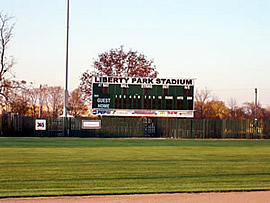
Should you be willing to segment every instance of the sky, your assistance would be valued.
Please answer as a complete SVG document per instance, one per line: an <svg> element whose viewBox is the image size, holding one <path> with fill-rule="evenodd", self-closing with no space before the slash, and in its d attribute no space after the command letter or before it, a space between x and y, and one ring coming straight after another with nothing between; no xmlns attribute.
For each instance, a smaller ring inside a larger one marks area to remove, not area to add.
<svg viewBox="0 0 270 203"><path fill-rule="evenodd" d="M160 77L196 78L196 90L209 89L216 99L222 100L227 103L234 98L239 106L244 102L254 102L255 88L258 88L258 101L265 107L270 107L270 11L270 0L264 0L165 0L137 0L133 1L123 0L101 0L97 1L87 0L70 0L70 21L68 89L71 91L79 86L81 74L87 70L93 70L92 62L98 58L98 54L108 51L113 48L119 48L122 44L126 50L135 50L146 55L148 59L153 59ZM0 11L14 17L15 27L14 36L8 48L8 54L14 56L16 60L14 71L17 79L33 82L37 87L42 84L65 86L66 36L66 0L0 0Z"/></svg>

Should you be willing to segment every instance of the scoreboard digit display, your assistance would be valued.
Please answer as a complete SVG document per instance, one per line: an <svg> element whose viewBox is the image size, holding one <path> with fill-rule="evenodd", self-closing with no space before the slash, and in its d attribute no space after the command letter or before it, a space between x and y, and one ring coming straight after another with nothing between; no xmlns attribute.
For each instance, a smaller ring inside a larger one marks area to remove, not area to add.
<svg viewBox="0 0 270 203"><path fill-rule="evenodd" d="M188 117L192 118L194 113L194 79L166 78L148 78L114 77L93 77L92 92L92 114L96 115L113 116L141 116L164 117Z"/></svg>

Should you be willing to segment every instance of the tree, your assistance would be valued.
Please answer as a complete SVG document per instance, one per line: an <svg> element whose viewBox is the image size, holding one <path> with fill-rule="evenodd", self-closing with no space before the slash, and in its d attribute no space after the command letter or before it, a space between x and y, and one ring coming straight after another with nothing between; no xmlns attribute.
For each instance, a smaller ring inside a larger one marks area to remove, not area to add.
<svg viewBox="0 0 270 203"><path fill-rule="evenodd" d="M2 112L13 113L18 113L24 115L28 114L28 110L29 98L28 96L29 92L29 88L26 81L21 81L7 80L6 83L8 87L7 89L6 87L4 93L5 97L0 97L1 104L2 108Z"/></svg>
<svg viewBox="0 0 270 203"><path fill-rule="evenodd" d="M195 98L195 118L197 118L201 119L206 118L205 111L207 107L207 102L210 101L211 97L211 91L206 88L205 89L200 91L198 90L196 91Z"/></svg>
<svg viewBox="0 0 270 203"><path fill-rule="evenodd" d="M56 117L60 116L63 112L63 97L64 91L62 87L58 86L57 86L40 85L40 87L33 90L33 92L37 92L36 93L37 98L36 98L32 96L30 100L33 100L37 103L31 108L38 107L39 111L38 115L41 117ZM33 105L33 104L34 103L30 104ZM36 114L37 115L37 111Z"/></svg>
<svg viewBox="0 0 270 203"><path fill-rule="evenodd" d="M38 104L39 96L39 94L40 88L38 88L30 87L28 91L28 98L30 111L29 116L38 117L40 113L40 108Z"/></svg>
<svg viewBox="0 0 270 203"><path fill-rule="evenodd" d="M64 91L62 87L58 86L52 86L54 87L49 87L48 90L49 97L48 98L49 104L52 110L52 112L51 116L53 117L57 117L63 114L63 97Z"/></svg>
<svg viewBox="0 0 270 203"><path fill-rule="evenodd" d="M8 81L12 84L9 86L13 86L17 88L7 88L5 92L5 96L6 95L8 99L6 99L4 103L5 105L4 112L17 113L21 115L28 115L29 113L30 108L29 105L29 90L27 86L25 81L18 82L12 81Z"/></svg>
<svg viewBox="0 0 270 203"><path fill-rule="evenodd" d="M15 96L13 100L10 103L10 108L12 113L17 113L21 115L29 115L29 111L30 109L27 98L23 96L17 95L13 95Z"/></svg>
<svg viewBox="0 0 270 203"><path fill-rule="evenodd" d="M255 103L253 102L248 102L244 103L241 109L242 109L243 114L244 114L246 119L255 119ZM258 103L257 106L256 118L259 119L264 119L265 117L265 109L263 108L262 107L260 103Z"/></svg>
<svg viewBox="0 0 270 203"><path fill-rule="evenodd" d="M205 106L206 106L204 110L204 114L207 119L226 119L228 116L228 109L223 101L213 100L209 101L208 101Z"/></svg>
<svg viewBox="0 0 270 203"><path fill-rule="evenodd" d="M108 52L103 53L98 55L98 59L94 59L93 66L94 70L92 71L86 70L88 71L84 72L81 78L80 88L84 98L88 102L90 102L92 93L91 90L92 80L92 76L102 76L137 77L149 77L153 78L157 77L158 73L154 64L152 60L148 60L145 55L141 54L136 51L128 50L130 51L125 51L123 46L120 46L120 48L112 49Z"/></svg>
<svg viewBox="0 0 270 203"><path fill-rule="evenodd" d="M56 117L60 116L63 112L63 88L59 86L54 86L42 85L38 88L33 88L35 87L25 85L25 87L19 86L22 88L14 88L10 89L8 96L7 104L7 110L4 112L20 113L19 114L37 117L37 116L44 117Z"/></svg>
<svg viewBox="0 0 270 203"><path fill-rule="evenodd" d="M228 101L228 119L245 119L246 117L245 113L243 112L243 108L242 106L238 106L236 100L232 98Z"/></svg>
<svg viewBox="0 0 270 203"><path fill-rule="evenodd" d="M8 46L13 36L13 30L15 25L16 24L11 22L13 18L2 12L0 12L0 63L0 96L5 97L3 98L7 99L7 97L6 93L8 88L11 88L13 83L10 83L10 81L13 76L11 72L12 67L13 69L14 63L14 59L12 56L8 56L7 53Z"/></svg>
<svg viewBox="0 0 270 203"><path fill-rule="evenodd" d="M48 117L52 116L50 114L49 95L49 86L47 85L40 85L40 87L38 89L38 99L39 113L39 117Z"/></svg>
<svg viewBox="0 0 270 203"><path fill-rule="evenodd" d="M240 108L238 108L236 100L232 98L230 98L230 100L228 102L228 107L229 113L228 117L231 119L236 119L237 117L237 110Z"/></svg>
<svg viewBox="0 0 270 203"><path fill-rule="evenodd" d="M267 107L265 110L265 119L270 120L270 107Z"/></svg>
<svg viewBox="0 0 270 203"><path fill-rule="evenodd" d="M69 106L68 110L69 114L75 117L78 117L83 115L87 112L88 108L87 107L84 103L84 102L82 98L82 94L80 88L78 88L73 91L72 92L69 98Z"/></svg>

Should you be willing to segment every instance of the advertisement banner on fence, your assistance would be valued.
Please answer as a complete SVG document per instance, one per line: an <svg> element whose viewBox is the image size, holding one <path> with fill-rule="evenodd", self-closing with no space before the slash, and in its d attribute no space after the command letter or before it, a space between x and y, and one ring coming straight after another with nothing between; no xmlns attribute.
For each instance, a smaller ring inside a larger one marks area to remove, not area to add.
<svg viewBox="0 0 270 203"><path fill-rule="evenodd" d="M82 127L80 128L85 129L101 129L101 120L82 120Z"/></svg>
<svg viewBox="0 0 270 203"><path fill-rule="evenodd" d="M194 114L194 112L193 111L189 111L165 110L115 110L97 109L93 109L92 112L93 115L102 116L129 116L138 117L142 116L153 117L175 117L189 118L193 118Z"/></svg>

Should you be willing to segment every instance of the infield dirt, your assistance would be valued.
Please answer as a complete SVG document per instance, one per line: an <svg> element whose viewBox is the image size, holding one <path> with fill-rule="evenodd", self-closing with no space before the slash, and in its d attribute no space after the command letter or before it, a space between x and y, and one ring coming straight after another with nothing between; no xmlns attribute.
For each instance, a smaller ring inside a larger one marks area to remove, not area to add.
<svg viewBox="0 0 270 203"><path fill-rule="evenodd" d="M202 202L213 203L266 203L270 201L270 191L261 191L259 192L239 192L217 193L186 193L164 194L159 194L125 195L119 195L97 196L75 196L53 197L25 198L14 198L0 199L0 203L62 203L110 203L162 203L166 202L175 203L177 202L194 203Z"/></svg>

